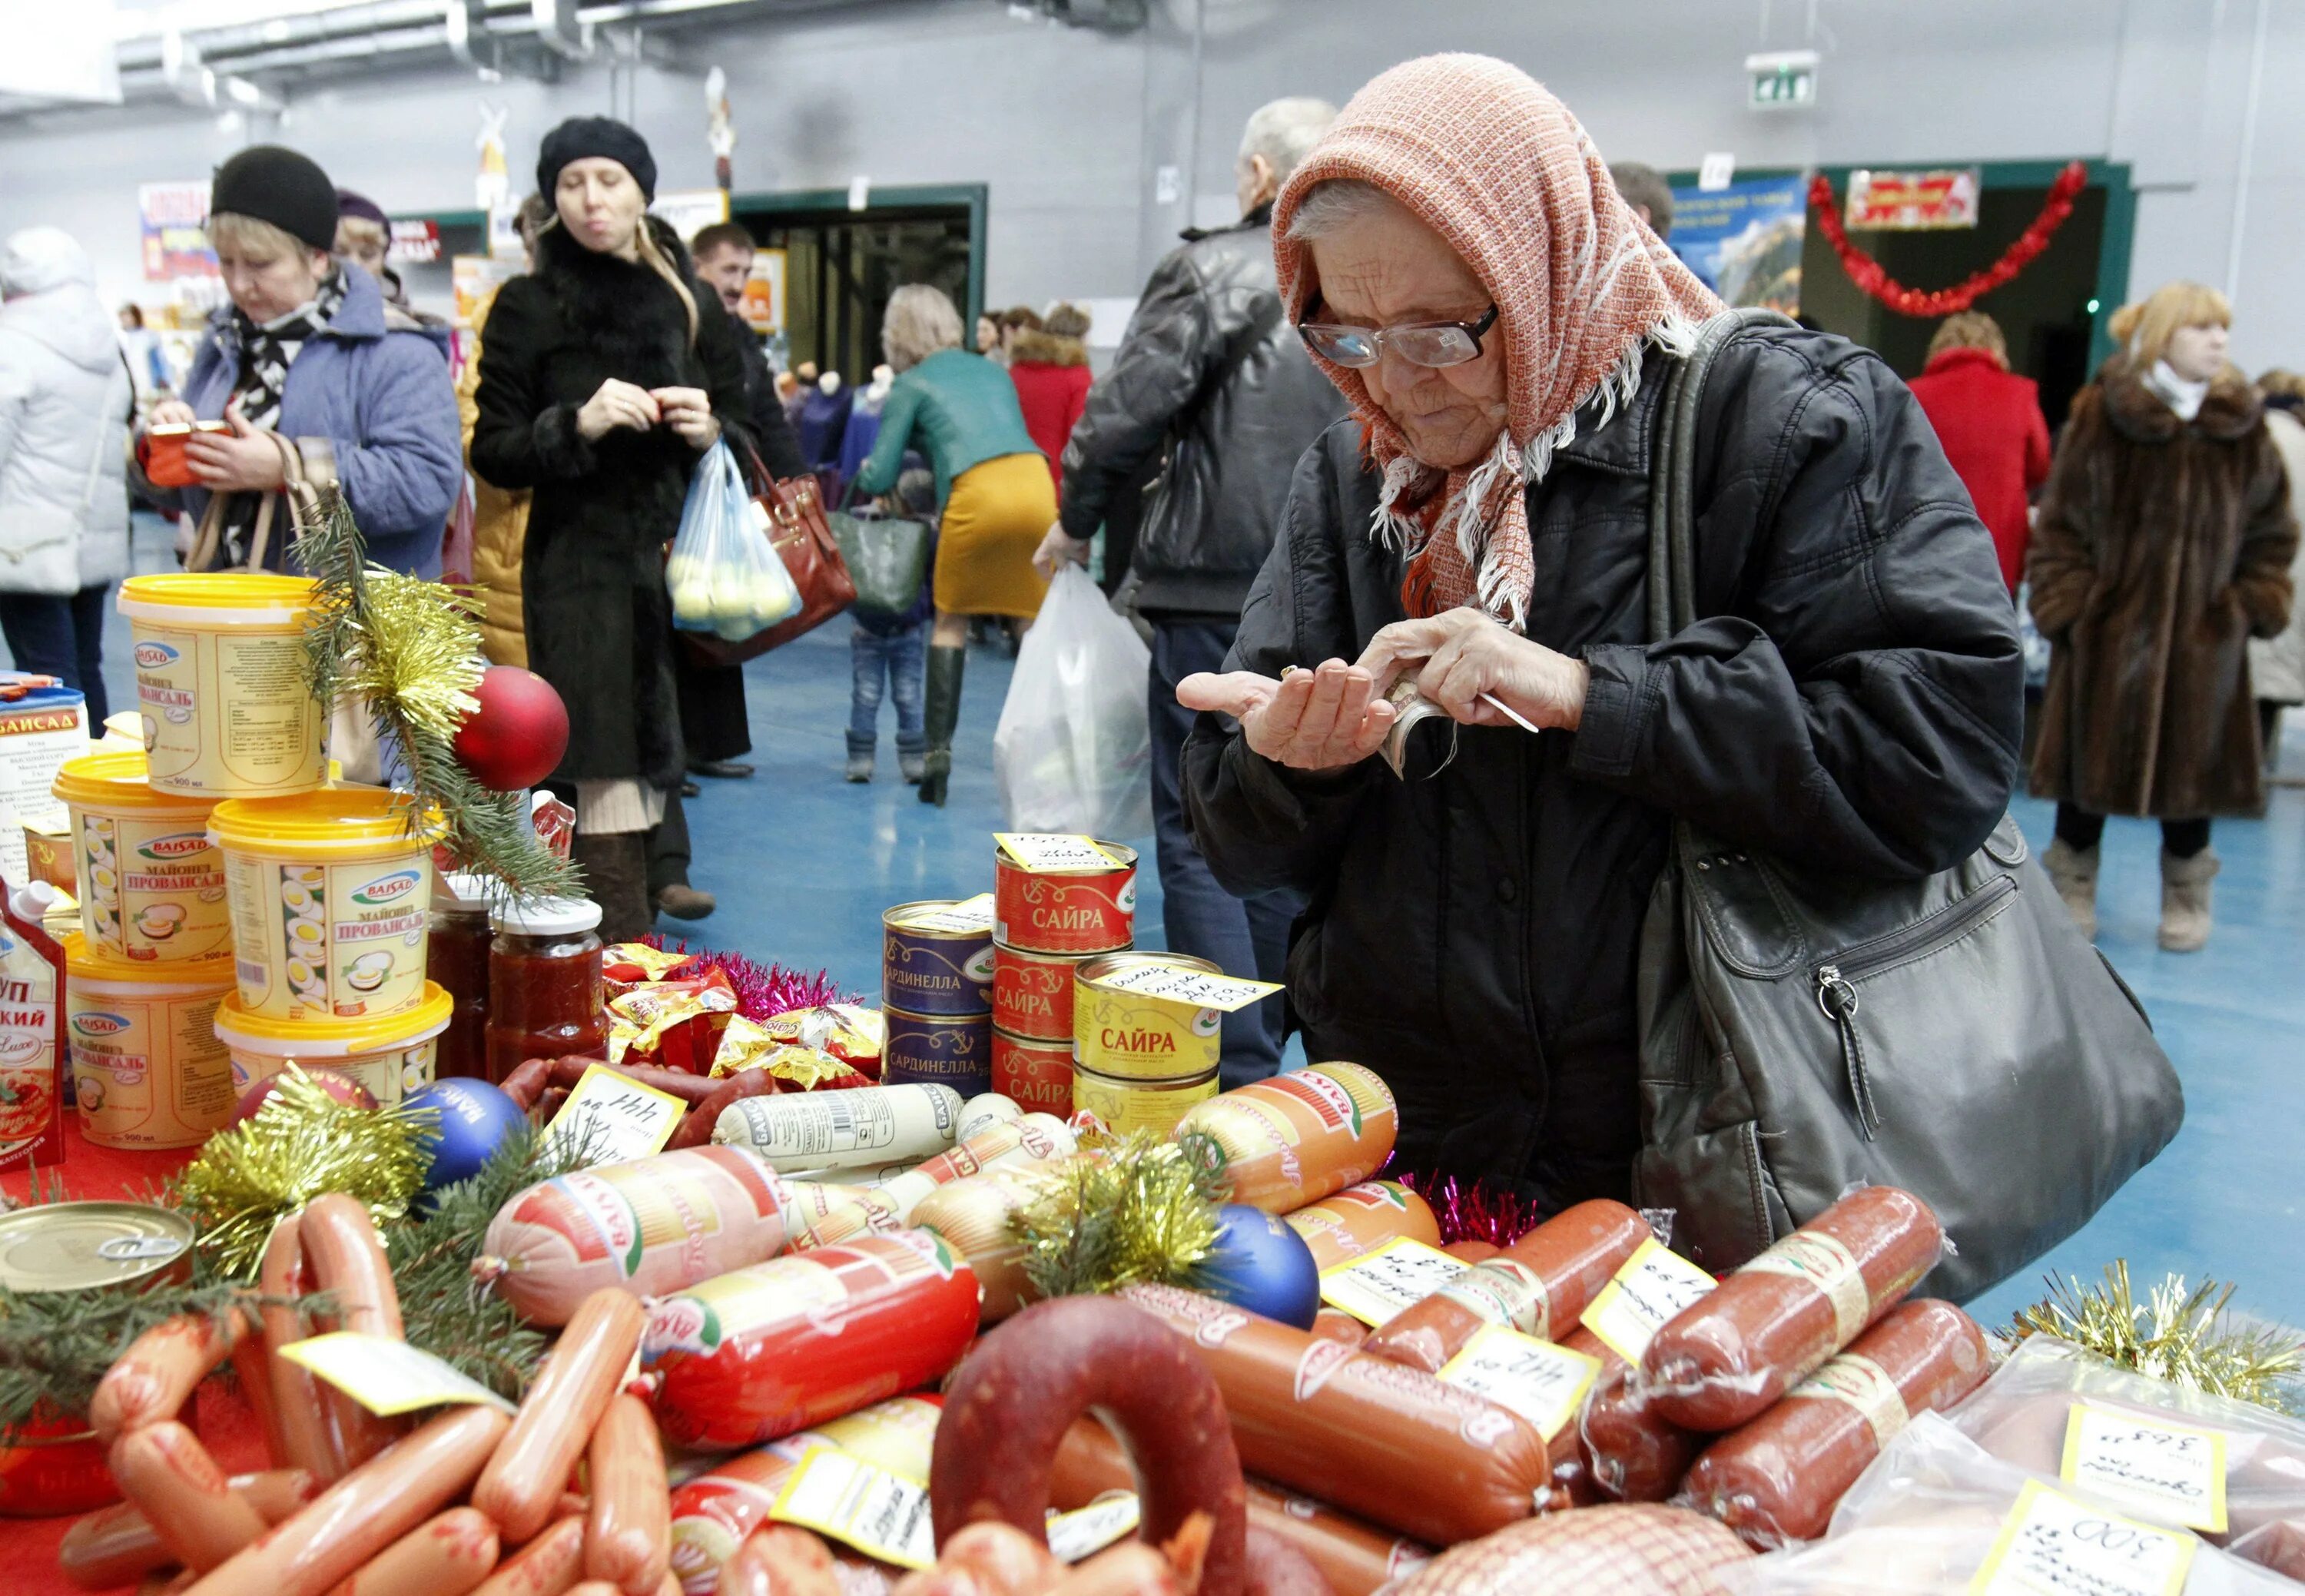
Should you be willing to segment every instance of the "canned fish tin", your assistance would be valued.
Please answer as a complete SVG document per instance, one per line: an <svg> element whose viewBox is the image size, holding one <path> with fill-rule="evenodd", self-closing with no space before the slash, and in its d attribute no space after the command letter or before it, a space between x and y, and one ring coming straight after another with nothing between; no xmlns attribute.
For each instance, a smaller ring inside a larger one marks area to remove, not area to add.
<svg viewBox="0 0 2305 1596"><path fill-rule="evenodd" d="M991 1008L995 959L991 938L992 906L990 893L963 901L927 900L898 905L884 912L883 1003L914 1014L975 1018Z"/></svg>
<svg viewBox="0 0 2305 1596"><path fill-rule="evenodd" d="M1034 954L995 943L991 1006L994 1027L1016 1037L1063 1043L1069 1047L1073 1036L1074 977L1084 956Z"/></svg>
<svg viewBox="0 0 2305 1596"><path fill-rule="evenodd" d="M914 1014L899 1009L883 1007L887 1033L882 1056L881 1081L884 1085L926 1084L948 1087L964 1100L991 1089L991 1027L989 1013L965 1017Z"/></svg>
<svg viewBox="0 0 2305 1596"><path fill-rule="evenodd" d="M154 1205L114 1201L37 1203L0 1215L0 1285L14 1293L86 1293L110 1287L143 1288L156 1283L189 1281L194 1235L192 1223L174 1210Z"/></svg>
<svg viewBox="0 0 2305 1596"><path fill-rule="evenodd" d="M1023 1110L1045 1112L1061 1116L1072 1113L1074 1065L1071 1042L1017 1037L996 1026L991 1039L991 1076L994 1091L1010 1099Z"/></svg>
<svg viewBox="0 0 2305 1596"><path fill-rule="evenodd" d="M1032 953L1084 955L1124 950L1132 946L1137 855L1124 844L1080 839L1004 836L996 854L995 939L1003 946Z"/></svg>
<svg viewBox="0 0 2305 1596"><path fill-rule="evenodd" d="M1122 1080L1168 1080L1215 1070L1220 1061L1221 1013L1214 1009L1196 1008L1160 997L1109 988L1102 982L1125 971L1150 968L1191 970L1221 977L1219 968L1208 960L1171 953L1127 952L1083 960L1076 971L1073 1014L1076 1064L1101 1075Z"/></svg>
<svg viewBox="0 0 2305 1596"><path fill-rule="evenodd" d="M1073 1073L1073 1110L1093 1114L1116 1136L1142 1130L1161 1139L1170 1136L1187 1111L1218 1095L1217 1073L1213 1066L1204 1073L1169 1080L1127 1080L1112 1078L1076 1066Z"/></svg>

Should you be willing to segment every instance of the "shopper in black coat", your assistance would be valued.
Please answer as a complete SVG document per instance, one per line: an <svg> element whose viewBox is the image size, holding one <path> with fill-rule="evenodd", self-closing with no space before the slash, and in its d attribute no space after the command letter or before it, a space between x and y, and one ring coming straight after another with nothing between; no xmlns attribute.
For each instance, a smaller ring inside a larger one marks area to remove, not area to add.
<svg viewBox="0 0 2305 1596"><path fill-rule="evenodd" d="M746 399L737 331L713 294L695 282L680 240L643 210L655 180L645 144L621 123L572 119L546 138L538 189L556 204L556 221L539 236L535 270L498 290L483 347L471 457L475 472L498 487L533 491L522 572L530 666L558 689L570 708L571 740L555 776L578 790L578 855L604 911L603 934L614 942L644 935L653 918L646 882L646 840L684 772L662 550L676 530L697 459L723 432L742 428Z"/></svg>

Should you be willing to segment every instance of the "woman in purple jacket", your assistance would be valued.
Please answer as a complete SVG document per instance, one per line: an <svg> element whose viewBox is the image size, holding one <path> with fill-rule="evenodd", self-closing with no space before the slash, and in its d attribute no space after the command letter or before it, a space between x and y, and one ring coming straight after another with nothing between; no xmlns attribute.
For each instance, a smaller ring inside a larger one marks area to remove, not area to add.
<svg viewBox="0 0 2305 1596"><path fill-rule="evenodd" d="M385 299L374 277L330 255L338 215L335 187L316 163L288 149L259 145L232 157L214 175L208 232L232 303L216 316L192 362L182 398L154 406L150 424L226 419L232 433L195 435L186 455L200 485L182 490L177 502L196 526L214 493L227 492L217 563L242 565L263 497L283 488L285 462L277 440L290 441L308 475L338 483L375 563L427 578L438 576L443 531L463 479L461 430L443 330L426 328ZM283 569L291 528L276 510L263 564Z"/></svg>

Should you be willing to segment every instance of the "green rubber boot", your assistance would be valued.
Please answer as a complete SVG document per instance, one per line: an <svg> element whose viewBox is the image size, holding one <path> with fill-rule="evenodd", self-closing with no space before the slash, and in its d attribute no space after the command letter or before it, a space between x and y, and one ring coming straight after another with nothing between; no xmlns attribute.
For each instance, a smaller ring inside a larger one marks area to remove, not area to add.
<svg viewBox="0 0 2305 1596"><path fill-rule="evenodd" d="M942 807L946 801L948 780L951 765L951 744L957 719L965 656L964 647L931 646L927 652L924 699L924 726L927 746L918 792L920 801Z"/></svg>

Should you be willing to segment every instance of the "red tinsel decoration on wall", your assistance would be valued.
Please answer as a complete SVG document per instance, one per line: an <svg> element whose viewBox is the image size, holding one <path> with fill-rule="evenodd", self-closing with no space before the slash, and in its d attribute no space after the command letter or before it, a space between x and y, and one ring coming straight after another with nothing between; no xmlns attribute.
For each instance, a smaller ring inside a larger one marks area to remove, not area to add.
<svg viewBox="0 0 2305 1596"><path fill-rule="evenodd" d="M1932 291L1912 290L1894 281L1873 257L1850 242L1830 181L1820 174L1812 182L1809 198L1817 213L1818 226L1849 276L1858 286L1897 313L1916 317L1937 318L1969 310L1982 295L2010 282L2044 251L2054 234L2071 214L2074 198L2088 183L2085 163L2070 162L2054 179L2042 211L1994 264L1949 288Z"/></svg>

